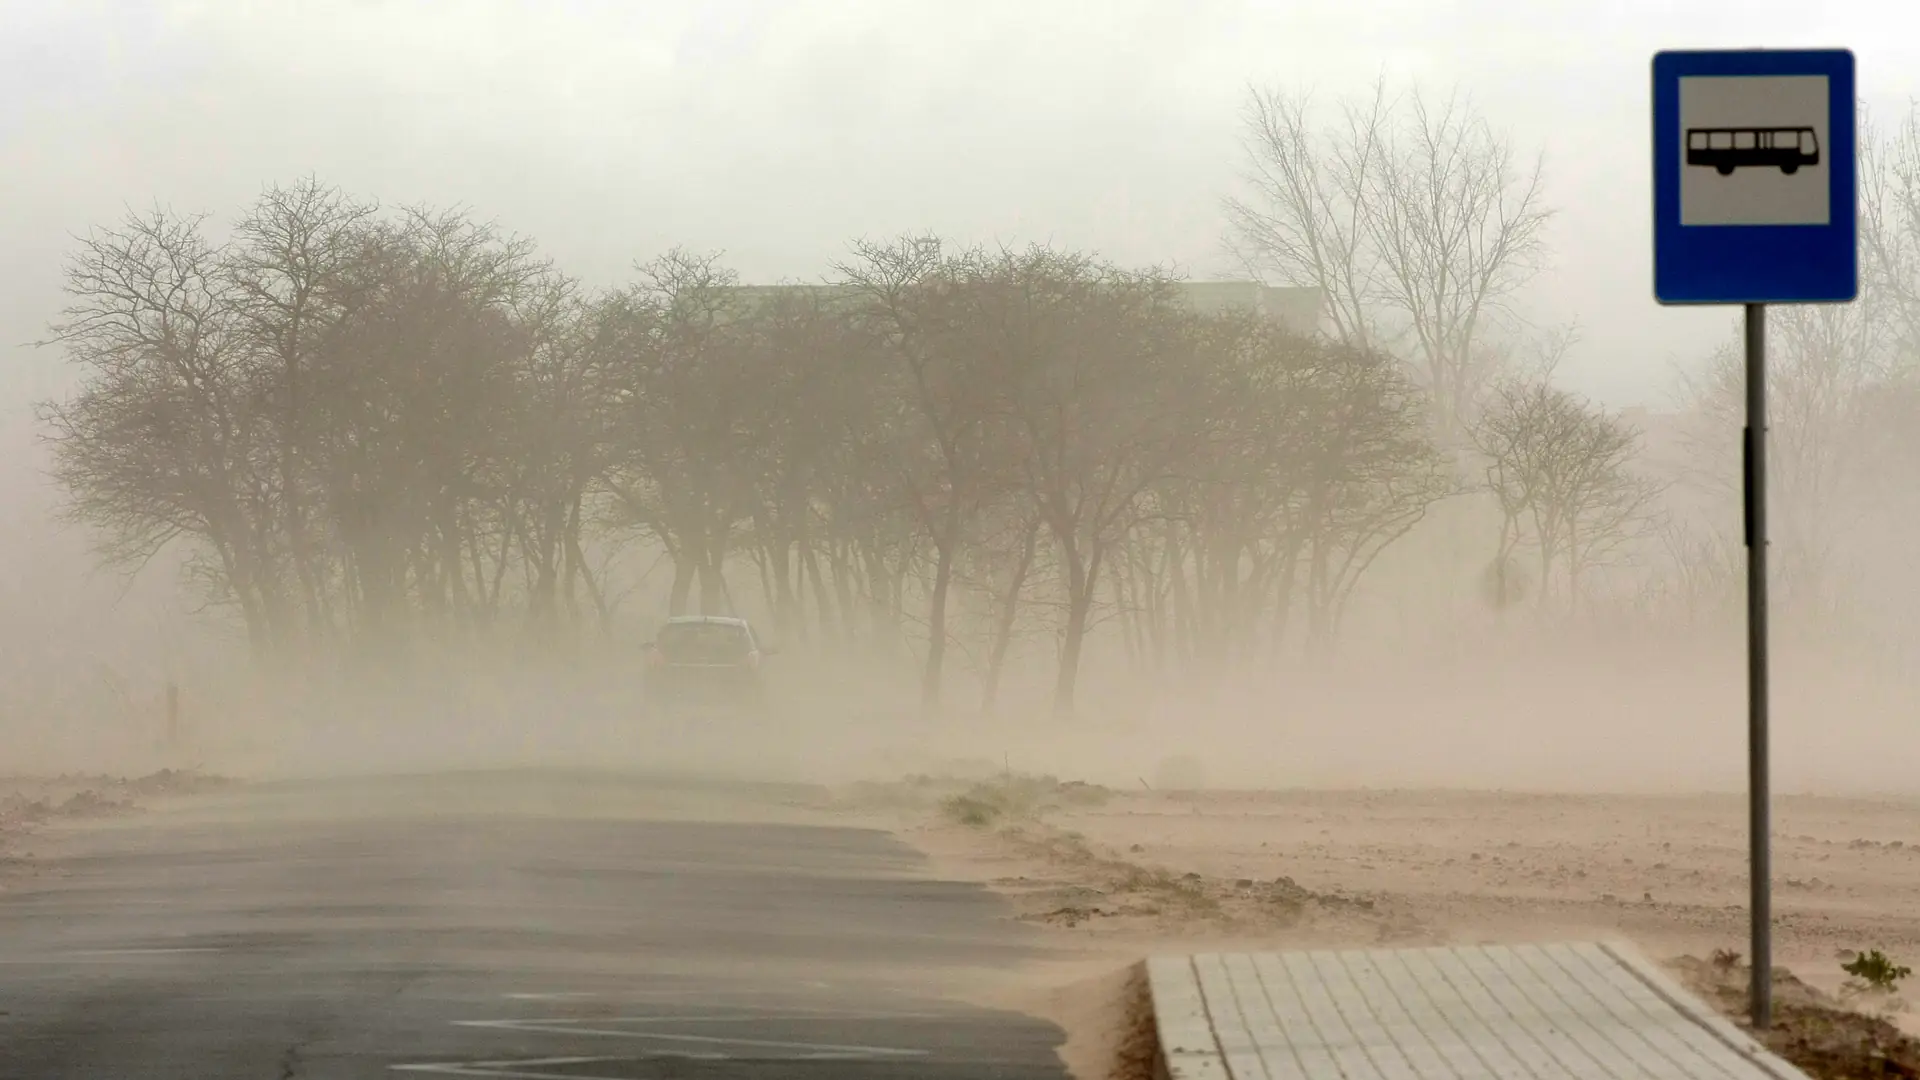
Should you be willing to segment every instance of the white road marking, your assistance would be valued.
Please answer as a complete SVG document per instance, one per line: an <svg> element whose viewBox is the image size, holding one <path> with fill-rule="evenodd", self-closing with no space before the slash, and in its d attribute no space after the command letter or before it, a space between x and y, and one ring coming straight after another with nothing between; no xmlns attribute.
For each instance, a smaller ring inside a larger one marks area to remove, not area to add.
<svg viewBox="0 0 1920 1080"><path fill-rule="evenodd" d="M651 1017L602 1018L575 1021L551 1019L456 1021L454 1026L521 1032L599 1036L668 1043L801 1051L809 1060L886 1058L926 1056L926 1050L852 1044L820 1043L664 1032L633 1029L613 1029L583 1026L589 1024L634 1023L660 1024L664 1023L739 1022L781 1018L760 1016L694 1017Z"/></svg>
<svg viewBox="0 0 1920 1080"><path fill-rule="evenodd" d="M510 993L503 995L506 999L515 1000L531 1001L568 1000L594 997L593 993L585 992L551 992L547 993Z"/></svg>
<svg viewBox="0 0 1920 1080"><path fill-rule="evenodd" d="M194 953L212 953L224 951L221 947L152 947L146 948L97 949L93 950L79 950L71 955L100 957L121 956L189 954Z"/></svg>
<svg viewBox="0 0 1920 1080"><path fill-rule="evenodd" d="M951 1018L946 1014L924 1012L854 1010L819 1006L706 1003L707 1012L703 1014L668 1014L603 1018L608 1022L633 1023L730 1022L837 1020L937 1020ZM550 1017L477 1021L453 1021L457 1025L508 1023L575 1023L581 1021ZM593 996L587 994L563 995L509 994L504 997L532 1001ZM628 999L620 1003L648 1007L662 1002Z"/></svg>
<svg viewBox="0 0 1920 1080"><path fill-rule="evenodd" d="M532 1067L604 1063L623 1059L612 1057L558 1057L551 1058L474 1062L405 1064L390 1066L392 1071L458 1076L508 1078L512 1080L623 1080L623 1078L601 1077L579 1073L559 1073L528 1071L520 1067Z"/></svg>

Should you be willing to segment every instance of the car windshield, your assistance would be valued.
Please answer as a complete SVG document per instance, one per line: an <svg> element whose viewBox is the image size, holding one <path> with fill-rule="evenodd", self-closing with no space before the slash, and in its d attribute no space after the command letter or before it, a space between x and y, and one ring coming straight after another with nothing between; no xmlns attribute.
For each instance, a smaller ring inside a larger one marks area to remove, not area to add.
<svg viewBox="0 0 1920 1080"><path fill-rule="evenodd" d="M744 659L750 650L750 639L745 627L733 624L715 623L669 623L661 631L658 641L659 650L670 660L697 662L732 662Z"/></svg>

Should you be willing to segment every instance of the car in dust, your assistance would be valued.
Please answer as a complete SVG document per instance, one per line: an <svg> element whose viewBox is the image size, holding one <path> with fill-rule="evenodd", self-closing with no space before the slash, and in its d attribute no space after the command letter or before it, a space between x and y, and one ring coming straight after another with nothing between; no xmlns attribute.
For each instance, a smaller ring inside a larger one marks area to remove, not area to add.
<svg viewBox="0 0 1920 1080"><path fill-rule="evenodd" d="M650 707L659 712L709 711L758 712L766 705L765 660L777 651L761 640L747 620L734 617L710 616L679 616L668 619L654 640L647 643L645 694Z"/></svg>

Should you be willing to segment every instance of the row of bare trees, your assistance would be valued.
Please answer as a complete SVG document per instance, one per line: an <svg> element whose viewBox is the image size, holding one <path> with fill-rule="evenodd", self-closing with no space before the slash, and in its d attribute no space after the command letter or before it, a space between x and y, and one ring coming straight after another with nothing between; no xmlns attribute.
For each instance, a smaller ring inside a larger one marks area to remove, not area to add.
<svg viewBox="0 0 1920 1080"><path fill-rule="evenodd" d="M83 371L74 394L44 408L58 479L113 563L136 567L173 548L208 601L231 607L263 657L398 652L417 639L473 640L509 627L546 641L612 621L618 567L659 552L671 568L667 611L734 612L749 580L784 637L915 658L927 702L939 700L955 647L980 671L990 703L1017 638L1043 627L1056 641L1055 702L1071 708L1088 632L1099 619L1116 618L1131 656L1157 667L1267 655L1288 640L1325 643L1370 564L1459 484L1431 437L1428 397L1386 353L1298 335L1252 312L1196 315L1172 278L1058 250L955 250L926 237L855 247L820 287L747 289L713 259L677 251L644 264L632 286L593 294L537 256L531 245L458 214L378 209L311 180L271 190L217 243L202 220L154 211L87 236L69 263L70 304L51 337Z"/></svg>
<svg viewBox="0 0 1920 1080"><path fill-rule="evenodd" d="M1496 599L1537 580L1539 603L1577 608L1590 575L1650 529L1660 486L1636 469L1639 434L1617 417L1550 384L1570 331L1531 342L1507 304L1546 258L1540 178L1458 98L1438 107L1379 94L1330 135L1313 127L1302 99L1257 93L1249 117L1250 187L1227 207L1249 268L1320 292L1330 330L1302 335L1255 311L1197 312L1174 277L1060 249L961 250L929 236L854 245L817 285L745 287L716 258L677 250L640 264L630 285L591 291L539 256L532 244L457 212L382 209L312 180L271 189L217 241L204 220L155 210L86 236L68 265L69 306L50 336L81 371L74 394L43 408L58 479L111 562L131 568L174 550L207 600L233 610L261 657L403 656L411 643L492 641L507 633L548 646L611 627L642 566L667 566L664 613L764 611L791 647L851 650L917 666L923 701L940 702L956 661L977 675L989 708L1021 643L1052 641L1055 705L1071 709L1090 632L1107 623L1136 669L1164 672L1257 663L1333 641L1372 567L1447 498L1470 494L1497 508Z"/></svg>

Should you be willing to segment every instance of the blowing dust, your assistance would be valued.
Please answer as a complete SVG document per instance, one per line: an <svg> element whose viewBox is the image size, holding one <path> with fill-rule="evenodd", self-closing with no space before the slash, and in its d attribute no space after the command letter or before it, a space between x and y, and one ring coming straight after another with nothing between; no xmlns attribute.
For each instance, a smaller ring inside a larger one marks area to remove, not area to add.
<svg viewBox="0 0 1920 1080"><path fill-rule="evenodd" d="M911 665L818 653L785 654L768 666L774 702L761 717L703 716L668 722L648 710L637 625L618 639L588 643L566 660L510 655L488 662L433 656L382 671L308 669L294 679L211 662L179 681L171 714L163 676L129 688L84 678L50 709L14 711L0 741L20 771L142 771L193 766L263 777L546 765L710 774L827 785L921 773L1045 772L1125 788L1160 788L1170 766L1180 786L1234 789L1392 787L1559 792L1674 793L1743 791L1746 780L1745 660L1736 640L1704 644L1643 632L1565 641L1518 631L1420 649L1346 647L1309 668L1296 662L1220 675L1145 677L1110 658L1089 661L1078 711L1062 716L1045 708L1045 664L996 712L982 713L959 678L938 712L920 709ZM1787 641L1774 649L1772 733L1774 790L1782 793L1895 794L1914 791L1920 743L1907 682L1842 647Z"/></svg>

